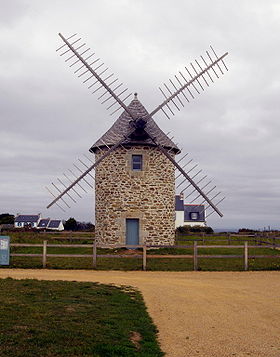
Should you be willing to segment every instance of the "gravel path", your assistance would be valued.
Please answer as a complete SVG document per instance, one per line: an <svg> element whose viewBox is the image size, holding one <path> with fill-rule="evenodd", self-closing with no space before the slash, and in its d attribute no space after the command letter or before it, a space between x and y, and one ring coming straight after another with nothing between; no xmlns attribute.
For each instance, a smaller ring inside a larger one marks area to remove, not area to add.
<svg viewBox="0 0 280 357"><path fill-rule="evenodd" d="M280 272L148 272L86 271L40 270L0 269L0 277L27 278L32 278L54 280L65 280L88 281L126 285L137 287L142 292L150 314L159 330L159 340L167 357L230 357L234 356L239 357L280 357Z"/></svg>

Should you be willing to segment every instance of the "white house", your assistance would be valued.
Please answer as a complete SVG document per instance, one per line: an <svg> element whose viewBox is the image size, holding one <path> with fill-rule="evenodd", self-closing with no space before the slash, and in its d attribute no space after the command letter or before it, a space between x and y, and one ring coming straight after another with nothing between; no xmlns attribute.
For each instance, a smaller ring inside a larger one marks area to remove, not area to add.
<svg viewBox="0 0 280 357"><path fill-rule="evenodd" d="M205 208L204 205L198 205L184 204L184 198L183 194L180 194L175 196L175 228L186 225L193 226L199 225L200 226L206 226L205 212Z"/></svg>
<svg viewBox="0 0 280 357"><path fill-rule="evenodd" d="M62 220L53 220L49 218L45 219L41 219L39 222L37 229L41 229L39 230L45 229L49 230L62 231L64 230L64 226L62 222Z"/></svg>
<svg viewBox="0 0 280 357"><path fill-rule="evenodd" d="M15 228L22 228L27 227L36 228L40 219L41 219L41 215L40 213L36 215L25 215L17 214L15 218L14 225Z"/></svg>
<svg viewBox="0 0 280 357"><path fill-rule="evenodd" d="M50 218L44 219L43 218L41 219L40 220L37 227L39 230L47 229L47 227L50 221Z"/></svg>
<svg viewBox="0 0 280 357"><path fill-rule="evenodd" d="M64 230L64 228L63 224L61 220L50 220L49 224L48 225L47 229L52 230L60 231Z"/></svg>
<svg viewBox="0 0 280 357"><path fill-rule="evenodd" d="M23 227L35 228L39 230L47 229L50 230L61 231L65 230L63 225L62 220L53 220L49 218L45 219L41 218L41 214L35 215L23 215L17 214L15 218L14 228L19 228L25 228Z"/></svg>

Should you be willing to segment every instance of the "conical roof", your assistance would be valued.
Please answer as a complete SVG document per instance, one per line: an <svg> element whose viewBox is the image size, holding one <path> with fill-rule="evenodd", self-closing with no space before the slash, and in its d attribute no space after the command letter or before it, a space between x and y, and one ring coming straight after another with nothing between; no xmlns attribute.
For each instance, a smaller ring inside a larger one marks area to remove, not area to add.
<svg viewBox="0 0 280 357"><path fill-rule="evenodd" d="M125 136L129 134L131 130L131 126L130 124L131 118L125 110L112 126L100 139L96 141L90 149L91 152L95 152L99 148L106 146L112 146L121 140ZM157 142L168 150L173 149L175 153L179 153L180 151L178 147L173 142L158 126L152 118L148 118L145 130L148 134L155 138L156 138ZM148 115L148 113L135 94L135 97L129 105L128 109L135 114L136 117L140 118ZM145 145L156 146L150 138L143 139L139 141L134 140L128 137L123 144L126 145Z"/></svg>

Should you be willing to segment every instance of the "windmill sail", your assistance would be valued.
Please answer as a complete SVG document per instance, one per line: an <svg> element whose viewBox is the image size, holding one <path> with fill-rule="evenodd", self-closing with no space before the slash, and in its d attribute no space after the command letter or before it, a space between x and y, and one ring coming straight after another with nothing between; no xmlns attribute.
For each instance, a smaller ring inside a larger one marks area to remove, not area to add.
<svg viewBox="0 0 280 357"><path fill-rule="evenodd" d="M195 60L196 66L191 62L191 66L193 73L185 66L185 73L181 71L175 75L173 80L169 78L169 86L165 83L164 85L165 91L161 88L159 88L165 99L165 100L148 115L151 117L161 110L168 118L170 118L166 111L168 110L174 116L174 109L180 111L180 107L184 107L182 99L190 103L190 98L195 99L194 92L200 93L197 87L200 87L204 92L204 88L202 84L202 79L208 87L209 83L206 78L206 74L210 78L211 82L214 82L210 72L213 72L219 78L217 74L217 70L224 74L220 65L220 63L228 70L223 59L228 55L228 51L221 56L219 58L211 45L211 47L216 57L214 61L207 50L206 52L209 56L209 64L201 55L202 63L200 64L198 60Z"/></svg>
<svg viewBox="0 0 280 357"><path fill-rule="evenodd" d="M180 110L180 107L184 107L183 99L188 102L194 98L194 92L200 93L200 90L204 90L204 85L209 86L209 81L214 82L213 77L219 78L218 74L224 74L222 66L227 70L224 60L226 53L219 57L211 46L212 55L207 51L208 62L201 56L202 62L195 60L195 65L191 63L191 70L185 66L185 73L181 72L169 81L169 86L164 84L165 91L160 88L165 100L150 113L138 102L137 95L129 105L124 104L131 94L127 95L127 88L122 90L122 84L117 84L118 80L113 73L108 75L108 68L103 69L104 63L99 64L100 58L94 59L94 53L90 54L90 48L86 48L84 43L80 43L81 38L76 38L76 34L66 38L62 34L58 34L64 43L58 50L61 56L71 56L66 58L65 62L71 62L70 67L76 68L74 73L79 73L77 77L84 77L83 83L89 84L88 89L94 88L94 92L103 91L98 98L103 103L112 102L107 109L119 106L114 112L122 108L124 112L110 129L94 144L90 150L92 152L98 151L102 153L96 161L88 166L80 175L68 186L63 183L63 189L55 187L59 193L47 207L48 208L60 201L68 205L65 201L65 196L69 196L69 191L77 192L75 188L83 180L90 185L85 179L87 175L92 176L91 171L118 148L134 144L142 144L156 147L168 158L183 177L198 194L218 215L222 216L221 212L199 185L194 179L195 176L189 175L179 163L175 161L170 152L179 153L180 151L176 144L159 128L152 118L160 110L168 117L167 110L174 116L174 109Z"/></svg>
<svg viewBox="0 0 280 357"><path fill-rule="evenodd" d="M108 67L104 69L104 63L100 63L100 58L93 59L94 53L88 56L89 47L84 51L85 42L81 46L80 42L81 38L73 40L76 34L71 36L67 39L59 32L60 37L65 44L57 49L61 56L69 56L70 52L70 57L66 58L65 62L72 61L70 67L76 66L74 73L79 73L78 78L82 77L84 83L89 84L88 89L94 89L92 94L96 93L100 90L106 90L97 99L102 100L102 104L106 103L110 105L106 108L108 109L114 108L117 103L119 106L113 113L122 108L132 116L124 102L133 94L131 93L127 94L128 88L123 89L123 83L118 83L119 79L114 77L114 73L108 74ZM65 52L65 46L67 49Z"/></svg>
<svg viewBox="0 0 280 357"><path fill-rule="evenodd" d="M157 147L173 164L190 184L207 203L221 216L223 215L216 206L207 196L194 180L173 158L170 154L171 149L175 153L180 153L180 149L178 147L159 127L151 117L144 129L146 136L141 138L136 138L130 135L135 131L135 127L131 128L131 117L125 110L119 118L107 132L91 147L90 151L93 152L104 150L104 153L70 185L57 196L47 207L47 209L64 197L71 190L87 175L101 162L120 146L127 146L135 144L142 144ZM143 117L149 114L136 96L135 97L128 107L129 112L131 112L134 117Z"/></svg>

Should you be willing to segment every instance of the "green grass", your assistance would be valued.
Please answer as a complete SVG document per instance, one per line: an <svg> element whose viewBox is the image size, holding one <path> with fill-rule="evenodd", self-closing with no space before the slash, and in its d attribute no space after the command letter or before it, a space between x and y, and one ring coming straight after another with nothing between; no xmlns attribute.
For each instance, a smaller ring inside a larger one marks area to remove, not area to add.
<svg viewBox="0 0 280 357"><path fill-rule="evenodd" d="M165 255L169 254L176 255L184 254L193 255L193 247L187 249L179 248L169 248L149 249L147 252L147 270L156 271L180 271L193 270L193 262L191 258L166 259L162 258L154 259L149 257L150 254L157 255ZM47 234L43 234L28 232L16 232L10 234L12 243L42 243L43 239L48 239L48 244L92 244L92 233L83 233L83 237L81 241L73 240L74 241L56 239L56 237L68 237L64 234L62 235L51 233ZM198 269L205 271L230 271L243 270L243 258L198 258ZM109 258L103 257L97 259L97 270L142 270L142 260L138 258ZM92 269L92 258L63 258L47 257L47 268L58 269ZM242 245L246 237L241 236L230 242L231 248L199 248L197 253L208 255L243 255L243 248L233 248L237 245ZM249 270L280 270L280 257L273 258L261 258L249 259ZM42 259L35 257L11 257L11 268L42 268ZM92 248L83 247L81 248L62 248L56 247L54 248L48 247L48 254L92 254ZM275 249L265 248L249 248L249 255L280 255L280 251ZM204 245L228 245L227 236L219 235L211 235L210 241L205 241L210 236L206 236ZM42 253L42 247L12 247L12 253ZM198 235L183 237L177 237L177 244L180 244L192 246L195 239L203 239ZM98 249L96 254L117 254L124 253L126 249ZM255 245L254 241L249 241L249 245ZM198 244L203 246L203 241L199 241ZM191 241L185 241L184 238L191 239ZM142 254L141 249L138 254Z"/></svg>
<svg viewBox="0 0 280 357"><path fill-rule="evenodd" d="M266 242L272 244L280 244L280 240L274 240L272 236L268 236L250 237L241 235L237 236L233 236L229 239L228 235L224 234L199 235L197 234L189 235L177 234L176 239L176 244L188 245L192 245L194 240L198 240L198 244L203 244L212 245L216 244L223 245L242 245L246 241L252 245L260 245L259 241ZM277 237L280 238L280 236Z"/></svg>
<svg viewBox="0 0 280 357"><path fill-rule="evenodd" d="M94 232L60 232L62 233L50 232L44 233L29 231L21 231L17 232L13 231L14 232L10 232L4 233L12 238L13 243L41 243L45 240L49 240L53 243L70 243L68 238L72 238L72 243L87 244L91 244L94 237ZM75 238L83 238L78 240Z"/></svg>
<svg viewBox="0 0 280 357"><path fill-rule="evenodd" d="M156 329L147 313L141 294L130 287L116 287L93 283L86 283L55 281L16 280L10 279L0 279L0 357L55 357L59 356L76 357L136 356L149 357L163 356L156 339ZM138 337L135 342L132 337Z"/></svg>

